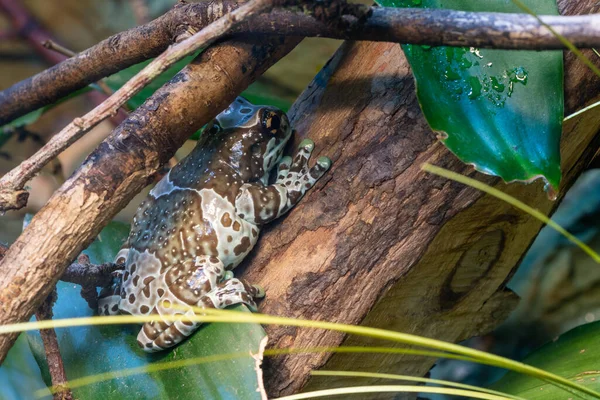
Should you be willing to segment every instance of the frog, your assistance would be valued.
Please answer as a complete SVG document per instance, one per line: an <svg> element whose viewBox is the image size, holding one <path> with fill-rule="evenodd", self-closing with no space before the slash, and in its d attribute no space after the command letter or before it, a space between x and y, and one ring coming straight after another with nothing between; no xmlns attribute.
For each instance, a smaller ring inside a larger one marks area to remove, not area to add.
<svg viewBox="0 0 600 400"><path fill-rule="evenodd" d="M137 337L137 343L146 352L158 352L174 347L195 332L201 324L185 317L194 315L198 309L215 308L219 309L238 304L245 304L252 312L257 310L256 300L266 295L261 287L234 277L232 270L238 266L256 245L262 227L287 213L325 173L332 166L329 157L319 157L311 168L309 161L315 146L313 141L306 139L301 142L294 158L283 155L284 149L292 137L294 131L286 114L276 107L255 105L239 96L232 104L207 124L194 150L170 170L152 189L136 210L127 240L118 253L114 262L123 266L116 274L112 285L101 290L98 300L98 314L103 315L129 314L134 315L157 315L153 321L144 323ZM274 182L269 184L271 174L276 171ZM164 318L179 314L181 318Z"/></svg>

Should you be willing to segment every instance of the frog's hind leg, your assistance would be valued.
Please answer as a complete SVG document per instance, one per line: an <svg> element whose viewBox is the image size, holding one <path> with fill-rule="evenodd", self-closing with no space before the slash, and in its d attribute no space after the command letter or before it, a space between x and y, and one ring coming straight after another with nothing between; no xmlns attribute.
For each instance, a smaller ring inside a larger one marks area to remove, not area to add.
<svg viewBox="0 0 600 400"><path fill-rule="evenodd" d="M159 351L175 345L196 330L198 325L188 320L171 321L170 317L176 315L194 315L192 307L196 306L204 295L217 288L218 283L225 277L225 268L222 262L216 257L202 256L195 259L184 262L169 269L166 273L149 283L149 293L157 293L159 298L149 310L143 310L145 314L158 314L157 319L144 325L138 336L138 344L147 352ZM180 339L169 339L169 335L174 335ZM170 334L164 334L167 330Z"/></svg>
<svg viewBox="0 0 600 400"><path fill-rule="evenodd" d="M255 299L264 297L264 290L256 285L249 285L246 281L236 278L232 278L222 283L214 290L206 295L202 300L203 304L199 307L206 308L213 308L222 309L234 304L246 304L252 311L257 312L257 306L254 300Z"/></svg>
<svg viewBox="0 0 600 400"><path fill-rule="evenodd" d="M219 284L215 289L207 293L200 298L196 306L198 308L224 308L231 305L240 304L246 304L251 310L256 311L257 307L254 299L264 297L264 291L256 286L252 286L241 280L235 278L228 279ZM160 332L151 342L144 345L144 349L149 352L158 351L171 347L179 343L192 334L198 327L201 324L186 318L176 321L167 327L168 322L162 321L155 321L154 325L150 324L145 325L144 328L138 337L138 341L141 342L148 337L146 330L153 330L148 333L152 333ZM179 314L191 317L197 313L190 307L189 309L181 312Z"/></svg>

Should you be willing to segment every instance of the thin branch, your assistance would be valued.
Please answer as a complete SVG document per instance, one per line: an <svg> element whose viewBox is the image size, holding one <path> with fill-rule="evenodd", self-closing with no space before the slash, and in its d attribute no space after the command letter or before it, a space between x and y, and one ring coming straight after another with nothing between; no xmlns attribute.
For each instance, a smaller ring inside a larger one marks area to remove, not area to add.
<svg viewBox="0 0 600 400"><path fill-rule="evenodd" d="M118 270L123 268L123 265L119 265L111 262L97 265L91 263L89 257L82 253L78 258L76 262L69 265L61 277L62 281L78 284L82 288L80 293L82 298L86 301L88 305L91 309L96 310L98 306L98 296L97 287L106 287L110 285L113 279L113 273Z"/></svg>
<svg viewBox="0 0 600 400"><path fill-rule="evenodd" d="M91 309L97 309L97 292L96 288L109 286L113 279L113 273L124 266L110 262L102 264L92 264L88 256L83 253L77 257L77 261L69 265L60 278L62 281L76 284L82 287L81 293L82 297L88 304ZM2 260L9 247L0 242L0 261Z"/></svg>
<svg viewBox="0 0 600 400"><path fill-rule="evenodd" d="M59 389L53 396L55 400L72 400L72 394L70 389L64 385L67 381L66 372L64 368L64 363L61 356L55 329L41 330L40 332L45 352L52 384L53 386L57 386ZM52 309L57 297L56 287L54 288L40 306L35 313L37 321L52 319L53 315ZM0 243L0 261L2 260L8 248L5 244Z"/></svg>
<svg viewBox="0 0 600 400"><path fill-rule="evenodd" d="M276 9L269 15L254 16L251 22L241 24L235 31L241 35L254 34L274 34L287 36L320 37L355 40L381 41L430 45L471 46L483 48L528 49L563 49L563 44L534 18L526 14L476 13L448 10L366 7L362 12L365 18L356 18L350 14L339 17L339 23L326 23L304 13ZM197 32L216 19L237 8L239 4L230 0L188 4L180 3L164 15L145 25L112 36L97 45L58 65L16 84L0 93L0 125L40 107L54 102L72 92L132 65L156 56L187 32ZM600 14L577 16L541 16L542 20L579 48L600 47Z"/></svg>
<svg viewBox="0 0 600 400"><path fill-rule="evenodd" d="M66 59L64 56L48 50L42 44L50 35L38 22L19 1L9 0L0 0L0 10L7 16L11 23L16 34L28 41L31 47L48 62L51 64L57 64Z"/></svg>
<svg viewBox="0 0 600 400"><path fill-rule="evenodd" d="M73 283L83 286L103 287L107 286L111 283L113 276L112 277L113 272L123 268L123 265L116 264L111 262L102 264L92 264L88 256L83 254L78 257L77 262L72 263L65 271L61 278L62 281Z"/></svg>
<svg viewBox="0 0 600 400"><path fill-rule="evenodd" d="M42 41L42 46L47 49L52 50L69 58L72 57L77 56L75 52L57 43L51 39L48 39L43 42Z"/></svg>
<svg viewBox="0 0 600 400"><path fill-rule="evenodd" d="M63 360L61 354L55 329L49 329L47 330L41 330L40 333L44 347L49 371L51 378L52 385L58 388L53 396L54 400L72 400L73 396L71 390L66 386L67 378ZM52 308L57 298L56 287L38 309L35 314L37 320L39 321L52 319L53 315Z"/></svg>
<svg viewBox="0 0 600 400"><path fill-rule="evenodd" d="M253 0L220 18L199 32L179 43L171 47L153 61L105 101L81 118L77 118L49 140L45 146L28 159L0 179L0 200L11 199L10 193L18 193L21 197L12 202L0 202L0 211L17 209L23 206L23 186L50 161L83 135L105 119L115 114L127 101L155 78L174 64L186 56L206 47L233 28L253 15L270 9L273 5L273 0Z"/></svg>

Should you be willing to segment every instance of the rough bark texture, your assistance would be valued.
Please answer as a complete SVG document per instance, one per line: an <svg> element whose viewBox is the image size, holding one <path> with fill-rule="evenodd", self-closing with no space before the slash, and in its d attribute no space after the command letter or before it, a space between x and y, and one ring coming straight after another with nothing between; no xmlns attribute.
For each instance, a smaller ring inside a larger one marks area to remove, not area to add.
<svg viewBox="0 0 600 400"><path fill-rule="evenodd" d="M163 164L169 160L186 139L228 105L258 76L295 46L298 41L277 39L269 40L248 39L244 41L226 42L206 51L143 104L99 146L73 175L35 216L21 235L11 246L0 263L0 325L27 320L46 297L68 265L96 236L105 225L144 187ZM0 338L0 361L2 361L16 336L3 334Z"/></svg>
<svg viewBox="0 0 600 400"><path fill-rule="evenodd" d="M318 36L342 39L384 41L433 45L441 44L486 47L535 49L564 47L556 37L531 16L520 14L486 13L468 13L450 10L381 8L375 7L345 6L343 2L316 2L315 9L306 14L280 10L256 17L236 30L241 37L253 33L306 37ZM127 67L158 55L177 40L201 29L211 22L238 7L242 2L224 0L187 4L180 2L169 12L147 24L115 35L55 66L0 92L0 125L45 105L52 103L72 92ZM598 47L600 43L600 16L569 18L547 16L542 19L578 47ZM2 0L0 6L10 1Z"/></svg>
<svg viewBox="0 0 600 400"><path fill-rule="evenodd" d="M419 165L428 162L473 176L506 192L547 213L551 213L558 203L548 201L540 183L506 185L498 179L477 173L456 159L435 137L420 111L409 66L398 44L346 42L295 104L291 113L296 130L316 141L316 155L329 155L333 161L333 168L283 221L264 232L244 277L265 287L267 295L260 308L263 313L367 325L427 336L454 342L489 331L504 319L517 302L516 296L505 288L505 283L540 229L540 222L502 202L475 190L422 172ZM306 384L309 370L325 365L329 369L353 369L424 375L435 360L408 356L343 354L297 355L267 360L267 389L274 396L296 392ZM562 195L592 158L598 147L599 116L592 112L564 126L562 146ZM337 333L272 326L267 328L271 347L301 347L349 345L382 345L366 338L346 337ZM568 111L581 107L598 93L598 77L592 80L591 73L567 56L566 71ZM305 390L356 384L356 379L314 378ZM589 10L593 1L564 1L565 12ZM583 88L579 82L594 82Z"/></svg>

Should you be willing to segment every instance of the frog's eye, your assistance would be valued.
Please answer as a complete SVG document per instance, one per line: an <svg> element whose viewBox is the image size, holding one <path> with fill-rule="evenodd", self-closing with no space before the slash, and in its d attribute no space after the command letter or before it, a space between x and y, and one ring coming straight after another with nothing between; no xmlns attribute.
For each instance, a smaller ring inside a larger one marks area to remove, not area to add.
<svg viewBox="0 0 600 400"><path fill-rule="evenodd" d="M215 134L219 132L220 130L220 126L218 124L214 123L207 131L208 134Z"/></svg>
<svg viewBox="0 0 600 400"><path fill-rule="evenodd" d="M272 112L268 111L270 112L265 112L262 123L263 127L264 128L274 134L278 132L281 126L281 120L280 116L276 113Z"/></svg>

